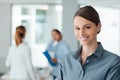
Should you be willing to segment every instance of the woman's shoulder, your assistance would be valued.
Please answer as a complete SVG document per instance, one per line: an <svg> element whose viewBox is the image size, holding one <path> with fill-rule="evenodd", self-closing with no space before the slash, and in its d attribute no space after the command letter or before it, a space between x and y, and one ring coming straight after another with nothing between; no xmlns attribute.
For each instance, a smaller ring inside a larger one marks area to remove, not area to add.
<svg viewBox="0 0 120 80"><path fill-rule="evenodd" d="M13 50L17 47L16 46L15 44L12 44L9 49L10 50L8 51Z"/></svg>
<svg viewBox="0 0 120 80"><path fill-rule="evenodd" d="M110 60L114 60L112 61L116 60L120 60L120 56L112 52L105 50L104 49L103 56L104 57L105 57Z"/></svg>
<svg viewBox="0 0 120 80"><path fill-rule="evenodd" d="M27 42L23 42L22 45L22 46L26 47L30 47L29 46Z"/></svg>
<svg viewBox="0 0 120 80"><path fill-rule="evenodd" d="M65 44L67 44L65 40L62 39L60 42L60 43Z"/></svg>
<svg viewBox="0 0 120 80"><path fill-rule="evenodd" d="M47 43L50 44L54 43L54 40L51 40Z"/></svg>
<svg viewBox="0 0 120 80"><path fill-rule="evenodd" d="M72 63L76 60L75 57L75 52L71 52L67 54L66 54L63 59L62 58L61 64L65 64L68 65L65 63L70 63L68 62Z"/></svg>
<svg viewBox="0 0 120 80"><path fill-rule="evenodd" d="M59 46L64 47L69 47L66 41L65 40L61 40Z"/></svg>
<svg viewBox="0 0 120 80"><path fill-rule="evenodd" d="M29 45L25 42L24 42L19 46L24 50L29 50L30 49Z"/></svg>
<svg viewBox="0 0 120 80"><path fill-rule="evenodd" d="M107 64L110 64L110 68L114 68L115 67L120 66L120 56L117 55L117 54L110 52L106 50L105 50L102 57L103 57L103 60L107 61Z"/></svg>
<svg viewBox="0 0 120 80"><path fill-rule="evenodd" d="M107 56L114 57L120 57L120 56L114 53L107 50L104 50L104 52L103 56Z"/></svg>

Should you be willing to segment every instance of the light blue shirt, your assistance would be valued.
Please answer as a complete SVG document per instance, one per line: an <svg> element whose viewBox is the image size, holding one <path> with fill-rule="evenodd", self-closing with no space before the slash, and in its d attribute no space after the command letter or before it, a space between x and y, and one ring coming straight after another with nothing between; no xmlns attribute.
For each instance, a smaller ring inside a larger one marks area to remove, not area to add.
<svg viewBox="0 0 120 80"><path fill-rule="evenodd" d="M61 62L59 68L59 73L58 80L120 80L120 57L115 54L112 53L106 50L102 47L101 43L97 43L100 45L98 47L93 54L88 57L87 58L83 66L81 63L81 59L80 54L81 54L81 50L82 46L80 49L79 48L77 52L73 53L73 55L69 54L67 54Z"/></svg>
<svg viewBox="0 0 120 80"><path fill-rule="evenodd" d="M56 46L53 46L54 41L51 41L48 45L46 50L49 51L53 51L55 55L56 60L57 58L58 64L60 63L62 59L66 54L71 52L69 47L65 41L63 40L62 40L58 42ZM56 76L57 76L58 72L58 66L57 66L53 68L53 75Z"/></svg>

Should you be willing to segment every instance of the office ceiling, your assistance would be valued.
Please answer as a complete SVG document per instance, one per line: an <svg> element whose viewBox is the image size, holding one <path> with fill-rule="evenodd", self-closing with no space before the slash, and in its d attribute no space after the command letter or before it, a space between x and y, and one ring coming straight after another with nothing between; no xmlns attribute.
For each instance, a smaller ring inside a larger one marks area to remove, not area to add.
<svg viewBox="0 0 120 80"><path fill-rule="evenodd" d="M120 8L120 0L77 0L80 5L85 4L99 6L104 6L116 8ZM0 3L42 3L55 4L61 4L62 2L62 0L0 0ZM68 2L69 5L69 0L67 0Z"/></svg>
<svg viewBox="0 0 120 80"><path fill-rule="evenodd" d="M61 4L62 0L0 0L0 3L42 3L55 4Z"/></svg>
<svg viewBox="0 0 120 80"><path fill-rule="evenodd" d="M78 2L80 5L85 4L99 6L104 6L116 8L120 8L120 0L78 0Z"/></svg>

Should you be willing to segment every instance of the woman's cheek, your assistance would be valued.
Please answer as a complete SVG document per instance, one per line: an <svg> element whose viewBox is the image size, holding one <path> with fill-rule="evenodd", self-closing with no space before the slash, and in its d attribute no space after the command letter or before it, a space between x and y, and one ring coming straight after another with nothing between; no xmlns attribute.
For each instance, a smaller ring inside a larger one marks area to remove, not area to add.
<svg viewBox="0 0 120 80"><path fill-rule="evenodd" d="M79 39L79 35L77 31L75 31L75 36L78 40Z"/></svg>

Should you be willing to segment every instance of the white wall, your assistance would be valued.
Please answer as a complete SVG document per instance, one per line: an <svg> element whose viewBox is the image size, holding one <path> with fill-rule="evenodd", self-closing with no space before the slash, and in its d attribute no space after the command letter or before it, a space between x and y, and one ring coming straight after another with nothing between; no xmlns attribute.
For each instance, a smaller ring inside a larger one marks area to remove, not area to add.
<svg viewBox="0 0 120 80"><path fill-rule="evenodd" d="M67 42L71 48L72 51L75 51L78 47L78 43L76 39L75 38L73 30L73 17L77 9L78 9L78 5L77 0L69 0L69 3L68 0L63 0L62 4L63 6L63 32L64 38Z"/></svg>
<svg viewBox="0 0 120 80"><path fill-rule="evenodd" d="M52 4L59 3L57 4L61 3L62 0L0 0L0 3L33 3L31 4L36 3L48 3Z"/></svg>
<svg viewBox="0 0 120 80"><path fill-rule="evenodd" d="M4 64L6 56L8 52L8 49L10 45L10 15L11 17L10 10L10 4L0 4L0 29L1 27L0 32L0 72L4 72L5 68Z"/></svg>
<svg viewBox="0 0 120 80"><path fill-rule="evenodd" d="M120 8L120 0L78 0L79 5L80 4L84 4L98 6L102 6L107 7Z"/></svg>

